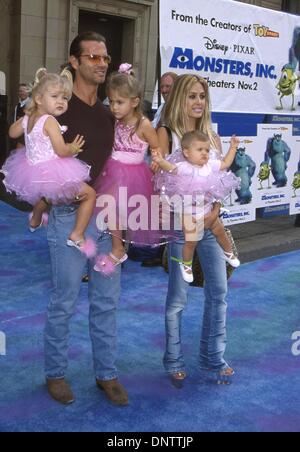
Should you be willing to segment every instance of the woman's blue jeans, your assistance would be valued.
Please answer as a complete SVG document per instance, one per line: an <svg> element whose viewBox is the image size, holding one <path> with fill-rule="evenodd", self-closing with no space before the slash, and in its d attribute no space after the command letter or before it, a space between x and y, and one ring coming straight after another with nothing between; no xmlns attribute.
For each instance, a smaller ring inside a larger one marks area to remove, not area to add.
<svg viewBox="0 0 300 452"><path fill-rule="evenodd" d="M48 232L48 240L50 251L52 274L52 282L51 299L47 311L47 317L45 329L45 371L47 379L64 379L68 365L68 349L69 327L70 320L75 311L81 284L82 276L87 263L87 258L76 249L65 245L68 237L74 226L77 207L73 206L57 206L52 208L49 219ZM89 268L89 325L93 356L95 375L98 380L110 380L117 377L116 360L116 339L117 333L116 314L120 293L120 265L112 278L107 278L93 270L93 260L87 264ZM88 230L86 235L94 238L97 242L98 252L106 254L111 251L111 241L109 235L97 232L95 226L95 230Z"/></svg>
<svg viewBox="0 0 300 452"><path fill-rule="evenodd" d="M226 264L223 251L217 242L215 236L209 231L205 231L203 239L199 242L197 249L205 279L205 292L204 313L200 343L199 364L200 369L220 370L226 367L227 363L223 360L226 347L226 319L227 305L226 301L227 287ZM185 370L185 364L182 350L181 339L181 328L182 314L187 302L187 292L189 287L182 277L179 264L171 259L173 257L178 259L182 259L182 250L184 242L184 235L180 234L177 241L169 245L169 284L166 305L166 350L164 358L164 364L165 368L168 373L173 373Z"/></svg>

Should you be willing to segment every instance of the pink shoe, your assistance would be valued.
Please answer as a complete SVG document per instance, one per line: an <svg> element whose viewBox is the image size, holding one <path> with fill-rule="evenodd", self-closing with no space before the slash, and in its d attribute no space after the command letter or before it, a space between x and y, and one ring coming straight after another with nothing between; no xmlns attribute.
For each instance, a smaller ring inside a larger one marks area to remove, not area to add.
<svg viewBox="0 0 300 452"><path fill-rule="evenodd" d="M120 259L119 259L111 253L108 255L99 255L96 259L96 263L94 267L94 270L103 274L106 276L109 276L115 273L116 269L117 266L122 264L123 263L128 259L128 255L126 254Z"/></svg>
<svg viewBox="0 0 300 452"><path fill-rule="evenodd" d="M48 225L48 219L49 217L47 213L43 213L42 215L42 219L40 225L34 228L31 225L30 227L30 223L29 224L29 231L32 233L36 232L36 230L37 230L43 226L43 225L46 226ZM32 217L33 217L33 213L32 211L29 215L29 222L31 221Z"/></svg>
<svg viewBox="0 0 300 452"><path fill-rule="evenodd" d="M67 245L71 247L75 247L77 249L82 253L88 258L92 258L96 256L97 250L95 242L90 238L86 238L88 239L82 240L74 241L70 239L67 240Z"/></svg>

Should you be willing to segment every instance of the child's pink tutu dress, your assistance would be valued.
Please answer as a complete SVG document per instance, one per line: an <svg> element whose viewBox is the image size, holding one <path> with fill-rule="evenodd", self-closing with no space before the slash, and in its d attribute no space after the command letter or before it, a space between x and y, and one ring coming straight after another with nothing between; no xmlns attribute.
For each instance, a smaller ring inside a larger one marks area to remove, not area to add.
<svg viewBox="0 0 300 452"><path fill-rule="evenodd" d="M15 192L19 198L33 205L43 197L55 204L63 203L74 200L81 190L84 182L89 180L90 167L86 164L73 157L62 158L57 155L53 148L49 137L44 134L43 130L45 122L49 117L49 115L42 115L38 120L29 134L28 127L29 116L24 116L23 123L25 142L25 148L14 151L5 163L1 171L5 176L4 183L8 192Z"/></svg>
<svg viewBox="0 0 300 452"><path fill-rule="evenodd" d="M124 125L121 121L116 121L115 130L114 146L112 154L98 178L95 185L97 196L102 196L111 195L115 202L115 207L117 224L115 229L124 231L123 237L126 242L148 246L158 246L163 236L157 231L151 231L151 198L154 194L154 189L152 180L153 176L145 160L145 156L149 145L138 137L134 130L134 126ZM142 197L143 203L139 210L144 219L149 220L142 227L137 229L130 222L130 215L137 209L136 198L137 195ZM96 207L98 213L102 212L102 208ZM131 199L132 205L129 204Z"/></svg>
<svg viewBox="0 0 300 452"><path fill-rule="evenodd" d="M224 201L230 195L232 190L240 188L240 179L235 176L231 171L221 171L221 161L210 159L206 165L199 167L188 162L180 150L172 154L167 160L177 166L177 169L172 172L168 172L161 170L155 177L155 189L170 199L176 195L184 196L191 195L193 206L197 203L196 196L203 196L204 200L204 214L207 215L212 209L213 202L218 201Z"/></svg>

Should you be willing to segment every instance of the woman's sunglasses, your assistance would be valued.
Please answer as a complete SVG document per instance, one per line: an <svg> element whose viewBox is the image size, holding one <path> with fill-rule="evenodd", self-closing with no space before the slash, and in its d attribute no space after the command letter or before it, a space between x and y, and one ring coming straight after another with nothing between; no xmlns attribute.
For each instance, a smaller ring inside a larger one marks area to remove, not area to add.
<svg viewBox="0 0 300 452"><path fill-rule="evenodd" d="M102 61L106 64L110 64L111 62L111 57L108 55L103 56L99 55L91 54L82 54L84 55L80 55L80 57L87 57L89 62L96 64L98 64L102 62Z"/></svg>

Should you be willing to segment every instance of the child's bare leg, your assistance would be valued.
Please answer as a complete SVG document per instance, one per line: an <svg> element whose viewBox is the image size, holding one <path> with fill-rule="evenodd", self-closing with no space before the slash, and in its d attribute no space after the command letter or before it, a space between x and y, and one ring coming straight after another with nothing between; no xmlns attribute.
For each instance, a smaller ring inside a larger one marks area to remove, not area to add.
<svg viewBox="0 0 300 452"><path fill-rule="evenodd" d="M116 230L112 231L111 229L110 231L112 235L112 253L117 259L121 259L125 254L124 245L123 246L122 235L122 231Z"/></svg>
<svg viewBox="0 0 300 452"><path fill-rule="evenodd" d="M194 221L193 217L190 215L183 215L183 229L185 237L185 243L183 249L183 262L192 262L194 254L197 244L200 239L202 230L200 231L198 223Z"/></svg>
<svg viewBox="0 0 300 452"><path fill-rule="evenodd" d="M186 263L193 261L193 258L194 254L197 244L197 242L185 241L185 245L184 243L182 254L183 262Z"/></svg>
<svg viewBox="0 0 300 452"><path fill-rule="evenodd" d="M83 188L79 196L83 198L78 209L76 219L75 227L71 233L69 237L71 240L75 242L84 240L84 234L88 226L94 211L96 200L96 193L93 188L91 188L88 184L84 184Z"/></svg>
<svg viewBox="0 0 300 452"><path fill-rule="evenodd" d="M183 229L185 237L185 243L183 247L182 256L182 261L179 261L180 266L180 270L183 278L187 283L193 283L193 275L192 266L193 258L196 246L201 237L202 229L198 223L194 221L192 215L184 215L182 219L183 219Z"/></svg>
<svg viewBox="0 0 300 452"><path fill-rule="evenodd" d="M34 229L39 227L40 226L42 222L43 214L47 211L48 207L48 205L42 200L41 200L36 203L33 209L32 215L30 221L30 227L34 228Z"/></svg>
<svg viewBox="0 0 300 452"><path fill-rule="evenodd" d="M219 244L226 253L231 253L233 252L232 245L225 231L224 226L220 219L218 218L213 224L210 229L211 231L215 236Z"/></svg>

